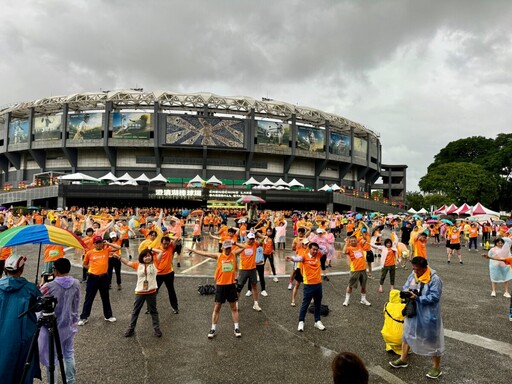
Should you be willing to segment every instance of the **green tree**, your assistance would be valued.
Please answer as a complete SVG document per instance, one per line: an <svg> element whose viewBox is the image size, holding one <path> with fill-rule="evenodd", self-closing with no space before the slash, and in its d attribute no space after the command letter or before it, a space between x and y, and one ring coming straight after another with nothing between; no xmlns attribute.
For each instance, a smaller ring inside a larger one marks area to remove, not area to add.
<svg viewBox="0 0 512 384"><path fill-rule="evenodd" d="M456 204L461 204L465 202L471 205L480 202L485 205L489 205L497 199L498 195L498 191L499 177L485 169L482 165L470 163L457 162L453 162L439 165L429 169L428 173L420 179L419 186L421 190L425 192L446 194L447 198L456 202Z"/></svg>
<svg viewBox="0 0 512 384"><path fill-rule="evenodd" d="M443 204L450 205L454 201L450 201L446 195L442 194L434 193L436 194L427 194L424 199L425 201L425 208L429 207L434 206L439 209Z"/></svg>
<svg viewBox="0 0 512 384"><path fill-rule="evenodd" d="M416 211L420 209L424 206L425 200L423 195L419 192L407 192L406 195L408 207L411 208L415 209Z"/></svg>

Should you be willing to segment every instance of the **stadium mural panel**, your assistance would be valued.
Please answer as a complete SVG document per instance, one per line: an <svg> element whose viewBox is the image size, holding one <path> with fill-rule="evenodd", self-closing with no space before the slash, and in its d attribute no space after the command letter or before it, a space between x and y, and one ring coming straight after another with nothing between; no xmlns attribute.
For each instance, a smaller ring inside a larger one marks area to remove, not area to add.
<svg viewBox="0 0 512 384"><path fill-rule="evenodd" d="M61 127L62 115L44 115L34 117L34 125L33 129L34 141L61 140Z"/></svg>
<svg viewBox="0 0 512 384"><path fill-rule="evenodd" d="M268 120L257 120L257 140L258 144L268 145L275 146L287 146L289 145L291 125L286 123L270 121Z"/></svg>
<svg viewBox="0 0 512 384"><path fill-rule="evenodd" d="M68 115L68 124L69 140L78 141L96 139L102 139L103 119L103 113L81 113L77 114Z"/></svg>
<svg viewBox="0 0 512 384"><path fill-rule="evenodd" d="M350 156L350 136L334 132L330 132L329 152L335 155L346 156Z"/></svg>
<svg viewBox="0 0 512 384"><path fill-rule="evenodd" d="M126 112L114 112L112 115L112 137L120 139L149 139L150 135L152 119L152 113Z"/></svg>
<svg viewBox="0 0 512 384"><path fill-rule="evenodd" d="M214 117L178 116L167 116L166 125L166 134L165 143L174 145L209 146L237 148L244 148L244 139L245 121L238 119L230 119Z"/></svg>
<svg viewBox="0 0 512 384"><path fill-rule="evenodd" d="M28 143L29 135L28 133L29 129L29 119L17 119L11 121L9 125L9 130L8 134L9 138L9 144L21 144Z"/></svg>
<svg viewBox="0 0 512 384"><path fill-rule="evenodd" d="M365 159L367 154L367 140L361 138L355 137L354 138L354 156L360 158Z"/></svg>
<svg viewBox="0 0 512 384"><path fill-rule="evenodd" d="M324 152L325 130L318 128L301 126L297 126L298 130L298 135L297 148L313 152Z"/></svg>

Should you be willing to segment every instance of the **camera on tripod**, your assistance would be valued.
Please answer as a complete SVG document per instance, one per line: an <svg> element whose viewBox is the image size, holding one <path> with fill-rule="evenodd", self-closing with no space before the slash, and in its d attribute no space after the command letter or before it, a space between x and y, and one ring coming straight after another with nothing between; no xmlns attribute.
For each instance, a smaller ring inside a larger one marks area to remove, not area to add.
<svg viewBox="0 0 512 384"><path fill-rule="evenodd" d="M412 289L414 290L401 291L399 295L402 300L402 302L405 302L410 299L412 294L419 296L419 291L416 289Z"/></svg>
<svg viewBox="0 0 512 384"><path fill-rule="evenodd" d="M35 312L43 312L43 314L54 313L54 311L58 301L54 296L43 296L39 297L34 307Z"/></svg>

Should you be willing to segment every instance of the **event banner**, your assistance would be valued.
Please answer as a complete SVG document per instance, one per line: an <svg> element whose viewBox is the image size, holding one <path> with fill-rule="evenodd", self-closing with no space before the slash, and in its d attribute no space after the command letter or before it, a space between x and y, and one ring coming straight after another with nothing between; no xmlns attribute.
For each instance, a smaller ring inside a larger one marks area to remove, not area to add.
<svg viewBox="0 0 512 384"><path fill-rule="evenodd" d="M354 149L353 147L355 157L364 158L366 158L367 152L367 140L361 138L355 137L354 138Z"/></svg>
<svg viewBox="0 0 512 384"><path fill-rule="evenodd" d="M28 132L29 132L29 119L16 119L11 121L10 120L8 133L9 139L9 144L23 144L28 143L29 136Z"/></svg>
<svg viewBox="0 0 512 384"><path fill-rule="evenodd" d="M87 140L102 139L103 119L103 113L97 112L93 113L84 113L68 115L68 140L78 141Z"/></svg>
<svg viewBox="0 0 512 384"><path fill-rule="evenodd" d="M172 115L168 115L166 122L166 137L165 144L200 146L211 146L237 148L244 148L244 137L245 121L237 119L230 119L215 117L180 116Z"/></svg>
<svg viewBox="0 0 512 384"><path fill-rule="evenodd" d="M350 136L330 131L329 151L331 154L343 156L350 156Z"/></svg>
<svg viewBox="0 0 512 384"><path fill-rule="evenodd" d="M41 116L35 116L34 119L33 133L34 141L61 140L61 127L62 115L43 115Z"/></svg>
<svg viewBox="0 0 512 384"><path fill-rule="evenodd" d="M114 112L112 115L112 137L119 139L149 139L150 135L152 120L152 113L128 112Z"/></svg>
<svg viewBox="0 0 512 384"><path fill-rule="evenodd" d="M298 130L298 134L297 147L304 150L315 152L324 152L325 131L324 129L309 127L301 126L297 126Z"/></svg>
<svg viewBox="0 0 512 384"><path fill-rule="evenodd" d="M284 146L288 147L289 143L290 135L290 124L265 120L257 120L257 143L262 144L276 146Z"/></svg>

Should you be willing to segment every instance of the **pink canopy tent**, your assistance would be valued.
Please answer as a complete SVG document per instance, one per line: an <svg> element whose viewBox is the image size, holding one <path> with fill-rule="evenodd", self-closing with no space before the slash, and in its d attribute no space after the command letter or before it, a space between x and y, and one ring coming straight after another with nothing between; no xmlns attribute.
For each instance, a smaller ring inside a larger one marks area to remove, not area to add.
<svg viewBox="0 0 512 384"><path fill-rule="evenodd" d="M447 209L446 207L446 214L453 214L457 211L458 207L454 204L451 204Z"/></svg>
<svg viewBox="0 0 512 384"><path fill-rule="evenodd" d="M442 204L444 205L433 212L435 215L446 214L446 204Z"/></svg>
<svg viewBox="0 0 512 384"><path fill-rule="evenodd" d="M466 203L465 203L459 207L454 213L458 215L469 214L467 215L471 214L471 207Z"/></svg>
<svg viewBox="0 0 512 384"><path fill-rule="evenodd" d="M480 203L478 203L474 206L473 206L471 214L474 215L495 215L499 217L499 213L491 210L485 207Z"/></svg>

